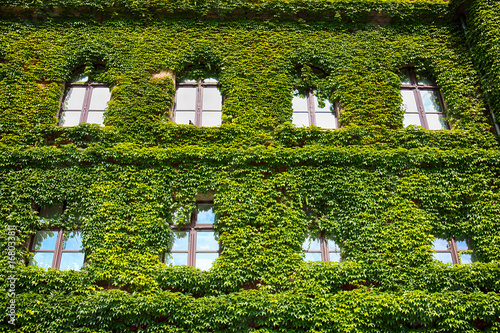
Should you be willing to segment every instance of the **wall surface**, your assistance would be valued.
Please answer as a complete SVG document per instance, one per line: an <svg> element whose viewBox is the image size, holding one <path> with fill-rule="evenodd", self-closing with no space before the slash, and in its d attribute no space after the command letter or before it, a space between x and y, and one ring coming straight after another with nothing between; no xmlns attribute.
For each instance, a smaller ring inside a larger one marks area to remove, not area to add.
<svg viewBox="0 0 500 333"><path fill-rule="evenodd" d="M6 309L0 330L24 332L455 332L500 332L500 151L489 114L499 112L500 92L498 1L433 2L429 1L129 1L34 1L6 0L0 2L0 245L1 307ZM213 198L222 253L209 271L163 264L159 259L173 241L171 223L185 225L198 197ZM429 131L415 126L403 127L399 71L409 66L434 77L445 103L449 130ZM180 126L171 121L175 90L174 77L200 78L217 76L224 97L223 124L219 127ZM56 126L65 85L77 68L113 88L103 126L84 124L73 127ZM25 265L31 256L26 241L38 231L50 227L81 228L88 262L81 271L45 269ZM313 86L321 97L342 105L337 131L291 125L293 90L303 93ZM466 265L446 265L433 259L432 240L453 237L471 239L478 262ZM305 262L302 245L307 235L325 233L333 237L342 250L343 262ZM68 205L62 218L48 225L38 217L37 208L64 202ZM461 26L460 14L465 16L467 36ZM182 213L174 217L171 210L180 207Z"/></svg>

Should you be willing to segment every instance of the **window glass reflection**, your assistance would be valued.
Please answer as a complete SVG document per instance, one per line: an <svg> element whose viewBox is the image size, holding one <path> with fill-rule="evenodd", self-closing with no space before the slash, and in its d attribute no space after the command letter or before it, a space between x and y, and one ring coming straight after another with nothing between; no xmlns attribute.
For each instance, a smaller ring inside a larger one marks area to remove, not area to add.
<svg viewBox="0 0 500 333"><path fill-rule="evenodd" d="M306 112L293 112L292 119L292 123L296 126L309 126L309 114Z"/></svg>
<svg viewBox="0 0 500 333"><path fill-rule="evenodd" d="M442 239L436 238L433 242L433 246L434 250L441 251L450 251L450 248L449 243L447 239Z"/></svg>
<svg viewBox="0 0 500 333"><path fill-rule="evenodd" d="M308 110L307 103L307 99L304 97L298 95L294 95L296 96L293 96L292 103L293 111L306 111Z"/></svg>
<svg viewBox="0 0 500 333"><path fill-rule="evenodd" d="M56 246L57 237L59 232L57 231L52 231L49 230L45 231L37 231L33 242L33 250L55 250Z"/></svg>
<svg viewBox="0 0 500 333"><path fill-rule="evenodd" d="M196 92L197 88L195 87L179 87L177 90L177 94L176 99L177 97L176 106L176 111L182 110L185 111L189 110L194 112L196 109ZM177 116L176 119L177 121Z"/></svg>
<svg viewBox="0 0 500 333"><path fill-rule="evenodd" d="M303 244L303 250L306 251L321 251L320 239L319 238L315 238L311 236L307 236Z"/></svg>
<svg viewBox="0 0 500 333"><path fill-rule="evenodd" d="M220 126L222 123L222 112L220 111L203 111L202 116L202 121L201 126L212 127L216 126Z"/></svg>
<svg viewBox="0 0 500 333"><path fill-rule="evenodd" d="M453 263L452 257L451 253L447 252L449 253L436 252L438 253L433 253L433 255L434 259L435 259L442 262L446 264L447 263Z"/></svg>
<svg viewBox="0 0 500 333"><path fill-rule="evenodd" d="M173 233L174 237L174 242L171 250L174 251L188 251L189 236L189 232L187 231L176 231Z"/></svg>
<svg viewBox="0 0 500 333"><path fill-rule="evenodd" d="M81 250L82 248L82 241L81 232L79 231L72 231L68 232L65 232L64 235L63 246L63 250Z"/></svg>
<svg viewBox="0 0 500 333"><path fill-rule="evenodd" d="M403 107L406 112L417 113L418 113L418 110L416 102L413 91L409 90L401 90L401 94L403 101Z"/></svg>
<svg viewBox="0 0 500 333"><path fill-rule="evenodd" d="M92 92L89 110L104 110L107 108L107 104L110 100L111 96L111 93L108 87L94 87Z"/></svg>
<svg viewBox="0 0 500 333"><path fill-rule="evenodd" d="M51 267L52 267L54 252L48 253L39 252L34 254L33 258L31 258L29 265L34 266L35 266L47 269Z"/></svg>
<svg viewBox="0 0 500 333"><path fill-rule="evenodd" d="M201 204L201 203L197 205L198 214L197 212L197 223L200 224L211 224L215 223L215 214L213 206L213 204Z"/></svg>
<svg viewBox="0 0 500 333"><path fill-rule="evenodd" d="M441 106L439 101L439 97L436 91L420 91L425 112L428 113L441 113L442 111Z"/></svg>
<svg viewBox="0 0 500 333"><path fill-rule="evenodd" d="M63 105L63 109L66 110L82 110L86 92L87 88L83 87L71 87L67 92Z"/></svg>
<svg viewBox="0 0 500 333"><path fill-rule="evenodd" d="M218 242L216 238L216 233L213 231L198 231L197 233L197 237L196 250L199 251L218 251L219 247Z"/></svg>
<svg viewBox="0 0 500 333"><path fill-rule="evenodd" d="M84 253L79 252L77 253L67 252L63 252L61 257L60 268L62 270L80 270L83 265L85 256Z"/></svg>
<svg viewBox="0 0 500 333"><path fill-rule="evenodd" d="M203 111L208 110L212 110L212 111L216 110L220 111L222 108L222 97L217 87L213 86L208 86L210 87L204 87L203 92L203 104L202 109Z"/></svg>
<svg viewBox="0 0 500 333"><path fill-rule="evenodd" d="M316 118L316 126L327 129L333 129L337 128L336 119L333 113L329 112L316 112L315 116Z"/></svg>
<svg viewBox="0 0 500 333"><path fill-rule="evenodd" d="M104 123L104 111L89 111L87 117L87 123L91 123L101 125L105 124Z"/></svg>
<svg viewBox="0 0 500 333"><path fill-rule="evenodd" d="M305 260L308 261L322 261L321 254L320 252L306 252L305 255Z"/></svg>
<svg viewBox="0 0 500 333"><path fill-rule="evenodd" d="M197 253L196 256L195 263L195 267L205 271L210 269L211 268L213 263L218 257L218 253Z"/></svg>
<svg viewBox="0 0 500 333"><path fill-rule="evenodd" d="M62 116L61 114L60 126L69 127L73 126L77 126L80 122L81 115L81 111L63 111Z"/></svg>

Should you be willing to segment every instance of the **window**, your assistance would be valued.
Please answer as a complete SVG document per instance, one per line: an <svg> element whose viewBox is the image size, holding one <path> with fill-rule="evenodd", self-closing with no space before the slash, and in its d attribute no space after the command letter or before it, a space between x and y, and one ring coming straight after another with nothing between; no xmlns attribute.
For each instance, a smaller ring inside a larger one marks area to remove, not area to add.
<svg viewBox="0 0 500 333"><path fill-rule="evenodd" d="M444 119L443 102L437 86L433 81L421 74L417 73L411 69L404 69L401 74L401 94L403 101L403 107L405 111L404 118L404 126L413 125L421 126L430 130L434 130L447 129L448 127Z"/></svg>
<svg viewBox="0 0 500 333"><path fill-rule="evenodd" d="M196 80L187 80L179 82L177 89L175 107L174 121L179 124L193 124L199 126L219 126L222 122L222 105L223 99L218 88L218 81L214 78Z"/></svg>
<svg viewBox="0 0 500 333"><path fill-rule="evenodd" d="M339 105L336 101L332 105L328 100L324 101L324 105L320 105L319 101L313 90L308 90L305 97L302 96L296 91L292 100L293 114L292 119L292 123L297 126L308 126L313 125L327 129L335 129L339 127L337 117L339 113Z"/></svg>
<svg viewBox="0 0 500 333"><path fill-rule="evenodd" d="M107 107L107 102L111 99L111 94L109 88L106 84L95 82L83 73L75 76L71 83L67 83L66 92L63 101L60 114L60 126L68 127L77 125L81 123L95 123L103 126L104 112Z"/></svg>
<svg viewBox="0 0 500 333"><path fill-rule="evenodd" d="M303 248L305 255L305 260L314 261L328 261L341 262L342 260L341 252L339 247L331 237L327 237L323 232L320 237L313 237L312 235L308 235L305 240L303 244Z"/></svg>
<svg viewBox="0 0 500 333"><path fill-rule="evenodd" d="M174 241L170 250L165 256L165 263L175 265L186 265L195 267L204 270L210 269L215 259L219 256L220 250L218 239L218 233L214 230L215 216L212 202L198 202L196 211L191 215L191 224L185 226L181 228L172 225L174 236Z"/></svg>
<svg viewBox="0 0 500 333"><path fill-rule="evenodd" d="M444 263L463 264L469 264L476 261L473 251L472 241L469 239L457 241L455 238L448 239L444 239L436 238L433 243L434 252L434 259L435 259Z"/></svg>
<svg viewBox="0 0 500 333"><path fill-rule="evenodd" d="M30 250L34 255L28 264L44 268L54 268L64 270L80 270L84 263L85 255L82 246L81 232L78 230L67 231L61 228L56 229L40 230L32 237L30 244ZM63 204L57 204L43 209L41 209L39 215L41 221L49 222L57 220L61 217L63 210Z"/></svg>

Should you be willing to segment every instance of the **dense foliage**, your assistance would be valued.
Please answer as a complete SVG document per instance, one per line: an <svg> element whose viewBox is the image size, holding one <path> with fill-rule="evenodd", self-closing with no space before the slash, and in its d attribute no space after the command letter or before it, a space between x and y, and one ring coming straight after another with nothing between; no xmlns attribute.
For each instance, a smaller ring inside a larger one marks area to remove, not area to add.
<svg viewBox="0 0 500 333"><path fill-rule="evenodd" d="M500 332L500 150L495 136L491 134L481 88L498 92L495 79L475 73L483 67L481 55L470 56L458 19L446 4L433 2L337 1L198 1L116 1L5 1L0 26L0 251L7 254L9 225L16 226L16 266L12 271L7 256L0 257L2 289L0 304L6 309L10 301L8 276L16 274L16 325L19 332L437 332ZM186 223L181 217L174 221L171 210L179 206L190 212L200 194L213 196L217 214L216 226L223 251L210 271L160 263L160 256L172 243L171 223ZM27 239L47 224L38 219L36 208L64 202L69 206L61 218L50 222L50 227L81 228L88 262L81 272L28 267ZM434 77L447 105L446 111L452 131L428 131L415 127L403 128L398 70L409 65ZM218 77L224 98L222 126L213 129L170 122L175 85L170 76L158 76L163 69L180 77ZM65 83L81 65L90 76L113 87L104 127L86 124L64 129L56 125ZM296 128L291 123L292 92L314 87L324 99L340 101L342 129ZM479 262L468 265L446 265L432 259L433 238L471 237ZM342 248L342 263L303 261L302 244L307 235L330 234ZM0 325L5 332L13 328L6 315ZM485 39L468 37L471 43L491 43ZM78 9L93 9L90 13L78 15Z"/></svg>

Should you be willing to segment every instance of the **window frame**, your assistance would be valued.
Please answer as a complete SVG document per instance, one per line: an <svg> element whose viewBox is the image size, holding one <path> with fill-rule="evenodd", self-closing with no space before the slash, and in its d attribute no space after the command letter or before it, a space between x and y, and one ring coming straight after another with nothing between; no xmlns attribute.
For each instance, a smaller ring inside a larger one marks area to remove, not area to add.
<svg viewBox="0 0 500 333"><path fill-rule="evenodd" d="M401 70L402 73L407 72L410 79L410 84L403 84L401 81L400 87L400 91L406 90L407 91L412 91L415 102L417 106L417 110L421 126L428 130L429 130L429 126L427 120L425 109L421 95L421 91L433 91L437 92L438 99L442 110L442 112L431 112L428 114L441 114L444 118L446 117L445 108L445 104L437 84L431 85L419 85L415 69L411 67L409 68L405 68ZM415 114L415 112L408 112L405 108L405 114ZM449 124L446 122L445 130L449 129Z"/></svg>
<svg viewBox="0 0 500 333"><path fill-rule="evenodd" d="M342 252L339 245L335 242L335 243L339 249L338 251L331 251L329 250L328 239L326 236L326 232L322 231L319 238L320 244L320 249L319 251L315 250L316 251L305 250L302 245L303 254L304 253L321 253L321 261L331 261L330 258L330 254L331 252L335 253L339 253L340 260L338 261L332 261L335 262L341 262L344 260L342 254Z"/></svg>
<svg viewBox="0 0 500 333"><path fill-rule="evenodd" d="M320 111L318 112L315 108L314 97L315 97L313 88L307 89L305 100L306 98L309 126L316 126L325 129L331 130L340 128L339 118L340 110L340 104L337 100L332 102L328 100L333 108L333 112L335 120L335 128L324 128L318 125L316 121L316 113L327 113ZM304 111L297 111L293 110L293 104L292 107L292 123L293 121L293 113L304 113ZM293 97L297 96L294 91Z"/></svg>
<svg viewBox="0 0 500 333"><path fill-rule="evenodd" d="M65 126L61 123L64 111L79 111L77 110L64 110L64 104L67 96L69 92L72 88L86 88L85 92L82 107L80 111L80 118L78 124L87 123L90 105L92 98L92 94L94 89L98 87L106 87L111 90L108 84L103 82L97 82L92 79L89 75L87 75L88 79L86 82L66 82L65 89L59 113L58 122L58 126L65 127L73 127L71 126ZM79 75L80 74L74 74L73 78Z"/></svg>
<svg viewBox="0 0 500 333"><path fill-rule="evenodd" d="M63 250L64 233L67 232L82 231L79 228L66 231L63 227L60 228L55 228L41 229L37 230L35 234L31 236L29 250L34 255L37 253L52 253L54 254L52 262L50 268L60 269L61 260L64 253L83 253L85 258L81 267L84 268L86 261L86 252L82 246L82 250ZM37 250L33 249L34 243L37 233L42 231L57 231L58 233L56 241L54 250ZM41 267L34 265L29 265L32 266Z"/></svg>
<svg viewBox="0 0 500 333"><path fill-rule="evenodd" d="M48 227L50 228L39 229L34 232L36 233L32 235L29 240L29 244L28 248L30 253L33 253L33 258L36 253L54 253L53 259L50 268L60 269L60 264L64 253L84 253L84 259L81 268L85 266L87 258L87 253L81 244L81 250L64 250L63 248L64 236L65 232L70 233L76 231L81 232L81 229L79 227L75 229L67 230L63 227L55 228L57 227ZM54 231L58 232L55 245L54 250L37 250L33 249L36 236L38 232L42 232L44 231ZM61 216L62 216L67 207L67 202L62 202L64 203L60 203L61 207ZM40 207L37 209L39 218L42 217L40 214L43 207ZM36 265L31 265L28 261L28 266L41 267ZM57 205L57 203L52 205Z"/></svg>
<svg viewBox="0 0 500 333"><path fill-rule="evenodd" d="M177 113L178 97L178 89L182 87L192 87L196 88L195 99L196 97L195 106L195 122L191 124L201 127L203 118L203 93L206 87L215 87L219 92L221 96L221 108L220 112L222 117L222 110L225 98L225 97L220 91L220 87L218 78L214 77L208 78L200 78L196 80L182 80L177 82L176 87L176 92L174 102L174 108L173 121L176 122ZM208 79L214 79L218 82L204 82Z"/></svg>
<svg viewBox="0 0 500 333"><path fill-rule="evenodd" d="M212 232L216 233L215 226L215 218L213 223L197 223L198 215L198 204L211 204L213 207L213 201L197 201L195 211L191 213L190 219L191 223L180 227L176 225L172 224L170 226L173 232L189 232L188 241L188 247L187 251L181 250L170 250L163 254L162 261L167 264L166 260L168 255L171 253L187 253L187 265L185 266L190 266L196 268L196 255L199 253L217 253L218 257L219 257L222 251L220 242L218 242L218 251L204 251L196 249L197 241L197 233L205 231Z"/></svg>
<svg viewBox="0 0 500 333"><path fill-rule="evenodd" d="M447 239L441 238L435 238L436 241L436 239L440 239L447 240L450 250L437 250L433 248L434 253L449 253L451 254L452 262L454 265L459 264L461 264L460 256L460 252L468 252L466 251L474 252L474 250L458 250L457 242L455 238L456 237L452 237ZM434 258L435 260L440 261L439 259Z"/></svg>

